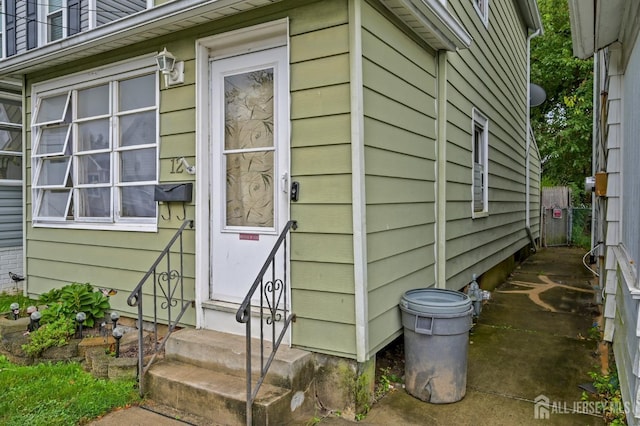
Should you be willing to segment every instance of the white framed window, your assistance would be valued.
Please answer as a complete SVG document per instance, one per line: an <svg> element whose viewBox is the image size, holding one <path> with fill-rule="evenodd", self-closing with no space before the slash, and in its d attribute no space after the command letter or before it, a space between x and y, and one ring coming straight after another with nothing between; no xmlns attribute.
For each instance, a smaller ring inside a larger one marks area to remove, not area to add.
<svg viewBox="0 0 640 426"><path fill-rule="evenodd" d="M472 179L472 207L473 217L480 217L488 215L488 119L484 115L474 108L473 110L472 131L472 162L473 166Z"/></svg>
<svg viewBox="0 0 640 426"><path fill-rule="evenodd" d="M489 16L489 0L472 0L475 9L485 26L486 27L488 26Z"/></svg>
<svg viewBox="0 0 640 426"><path fill-rule="evenodd" d="M22 105L20 96L14 96L7 93L0 94L0 184L17 184L22 182L22 164L23 160L22 145Z"/></svg>
<svg viewBox="0 0 640 426"><path fill-rule="evenodd" d="M45 8L44 17L41 21L46 27L46 30L40 32L47 37L46 38L45 43L47 43L59 40L66 36L67 30L66 32L67 25L65 13L63 13L67 6L66 4L66 0L49 0L43 3L43 7Z"/></svg>
<svg viewBox="0 0 640 426"><path fill-rule="evenodd" d="M155 64L139 68L139 63L149 63L153 58L128 66L124 64L36 85L32 88L32 103L35 107L32 116L32 164L33 218L34 224L61 226L97 227L103 229L117 228L143 230L154 230L157 222L157 208L153 196L153 189L158 180L158 82Z"/></svg>

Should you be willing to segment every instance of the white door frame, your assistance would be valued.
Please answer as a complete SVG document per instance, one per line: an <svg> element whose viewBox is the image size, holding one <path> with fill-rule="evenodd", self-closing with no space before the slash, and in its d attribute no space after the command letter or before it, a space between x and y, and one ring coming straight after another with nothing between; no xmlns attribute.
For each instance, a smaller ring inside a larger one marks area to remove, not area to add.
<svg viewBox="0 0 640 426"><path fill-rule="evenodd" d="M205 327L203 302L209 299L210 258L211 254L210 239L210 221L211 213L209 196L211 192L210 182L212 177L208 161L211 157L210 146L210 111L209 103L211 91L209 69L210 60L282 46L288 46L289 32L289 23L287 18L206 38L196 41L196 171L195 224L196 253L195 267L196 328ZM289 138L289 127L287 123L286 131ZM287 49L287 64L289 54Z"/></svg>

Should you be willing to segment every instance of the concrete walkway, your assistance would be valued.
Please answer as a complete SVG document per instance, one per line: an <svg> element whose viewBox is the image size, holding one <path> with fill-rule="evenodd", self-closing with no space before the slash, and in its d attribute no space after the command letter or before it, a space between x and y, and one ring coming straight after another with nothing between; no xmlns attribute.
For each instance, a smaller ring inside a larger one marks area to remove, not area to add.
<svg viewBox="0 0 640 426"><path fill-rule="evenodd" d="M507 281L492 292L492 299L484 306L481 317L470 335L466 397L459 402L440 405L425 403L409 395L402 389L393 391L376 403L364 419L357 424L366 425L511 425L547 424L552 425L603 425L603 420L592 413L595 406L582 403L579 385L591 382L587 372L601 370L596 341L588 339L589 330L598 318L599 310L593 304L592 275L582 264L583 250L563 247L542 249L528 259L514 271ZM177 425L185 423L138 408L133 408L113 413L91 424L98 426L121 425ZM319 417L310 420L307 424L345 425L354 423L336 416Z"/></svg>

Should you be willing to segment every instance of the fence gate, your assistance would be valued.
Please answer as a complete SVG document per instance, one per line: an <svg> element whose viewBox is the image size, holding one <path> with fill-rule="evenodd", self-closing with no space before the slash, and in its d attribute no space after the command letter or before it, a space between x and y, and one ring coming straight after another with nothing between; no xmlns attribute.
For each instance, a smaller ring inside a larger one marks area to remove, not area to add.
<svg viewBox="0 0 640 426"><path fill-rule="evenodd" d="M571 209L565 208L544 208L543 217L543 246L554 246L569 245L571 241Z"/></svg>

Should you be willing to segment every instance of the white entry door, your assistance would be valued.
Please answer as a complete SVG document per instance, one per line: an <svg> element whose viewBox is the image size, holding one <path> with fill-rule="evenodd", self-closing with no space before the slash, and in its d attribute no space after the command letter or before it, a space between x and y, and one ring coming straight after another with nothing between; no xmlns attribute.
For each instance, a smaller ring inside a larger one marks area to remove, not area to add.
<svg viewBox="0 0 640 426"><path fill-rule="evenodd" d="M257 52L210 61L211 95L211 201L211 261L210 298L215 301L241 303L289 218L289 112L287 52L285 46ZM284 268L284 262L280 256L277 268Z"/></svg>

